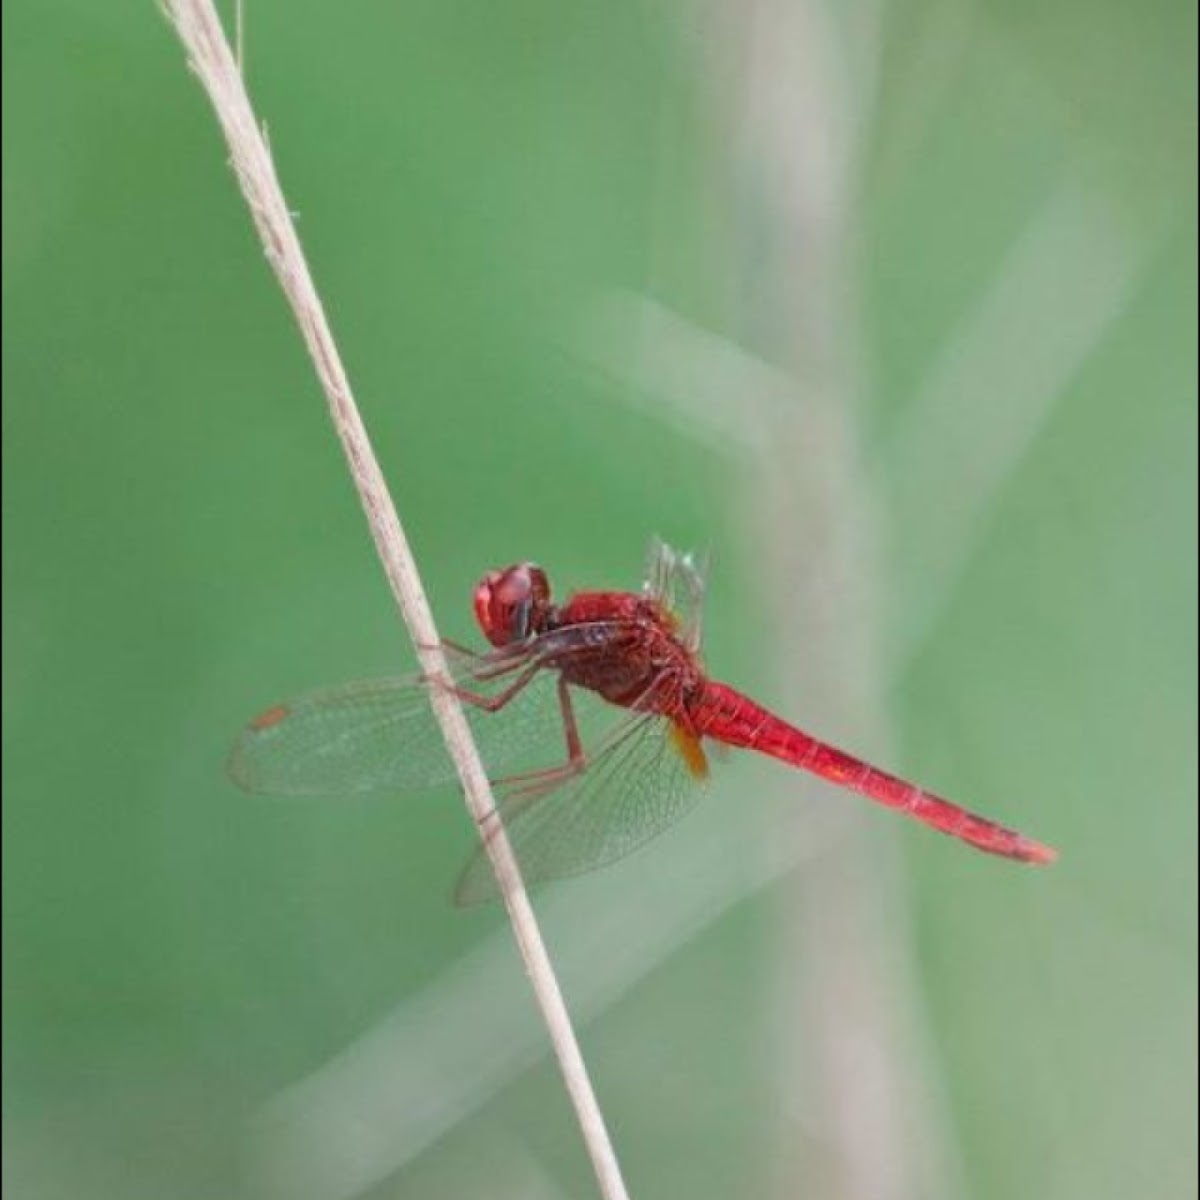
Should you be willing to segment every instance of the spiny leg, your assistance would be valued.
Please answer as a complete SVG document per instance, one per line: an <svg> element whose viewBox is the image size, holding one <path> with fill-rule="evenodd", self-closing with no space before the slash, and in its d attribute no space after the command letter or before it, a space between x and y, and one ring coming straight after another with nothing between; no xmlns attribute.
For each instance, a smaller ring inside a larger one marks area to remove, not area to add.
<svg viewBox="0 0 1200 1200"><path fill-rule="evenodd" d="M503 658L489 654L477 654L467 651L477 664L465 673L471 680L481 683L493 682L517 671L522 671L519 681L494 697L489 697L434 674L422 673L418 678L427 685L441 687L456 694L465 702L493 712L500 708L527 684L535 673L546 664L542 656L514 655Z"/></svg>
<svg viewBox="0 0 1200 1200"><path fill-rule="evenodd" d="M449 659L460 664L470 664L469 670L472 677L481 680L489 680L510 672L533 659L528 644L520 644L490 649L482 652L450 639L445 639L436 645L420 644L417 649L424 650L438 649Z"/></svg>
<svg viewBox="0 0 1200 1200"><path fill-rule="evenodd" d="M443 639L437 647L443 651L449 657L467 661L475 661L486 657L485 653L476 650L466 645L450 639Z"/></svg>
<svg viewBox="0 0 1200 1200"><path fill-rule="evenodd" d="M559 675L557 690L567 752L567 761L554 766L513 774L494 781L494 786L504 788L507 802L519 808L587 770L587 759L579 732L569 686L564 676ZM481 825L497 815L494 810L479 821Z"/></svg>
<svg viewBox="0 0 1200 1200"><path fill-rule="evenodd" d="M416 647L419 652L442 651L447 657L470 660L485 657L485 654L452 639L444 639L438 642L430 643L419 642Z"/></svg>
<svg viewBox="0 0 1200 1200"><path fill-rule="evenodd" d="M543 668L542 662L535 660L526 664L514 681L501 691L491 696L485 695L440 679L431 679L427 681L453 694L463 702L490 713L499 711L527 687ZM519 664L507 664L504 673L508 673L515 669Z"/></svg>

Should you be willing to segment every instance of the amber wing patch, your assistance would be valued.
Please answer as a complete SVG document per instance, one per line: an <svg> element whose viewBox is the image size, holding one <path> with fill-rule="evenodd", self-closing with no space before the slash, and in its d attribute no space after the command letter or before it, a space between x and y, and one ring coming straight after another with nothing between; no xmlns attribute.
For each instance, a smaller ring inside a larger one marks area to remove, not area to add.
<svg viewBox="0 0 1200 1200"><path fill-rule="evenodd" d="M709 775L708 761L699 736L678 724L672 723L670 733L673 741L693 778L697 780L707 779Z"/></svg>

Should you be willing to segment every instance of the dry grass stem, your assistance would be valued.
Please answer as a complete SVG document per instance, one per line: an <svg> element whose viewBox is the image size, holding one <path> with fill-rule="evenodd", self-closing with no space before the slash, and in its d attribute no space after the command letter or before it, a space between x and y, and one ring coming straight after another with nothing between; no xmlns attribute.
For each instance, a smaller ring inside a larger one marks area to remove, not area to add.
<svg viewBox="0 0 1200 1200"><path fill-rule="evenodd" d="M410 549L361 418L275 172L273 160L249 100L237 60L227 40L211 0L164 0L165 9L186 48L189 63L208 93L230 149L232 164L269 259L295 316L317 372L387 579L426 672L444 678L446 665L431 612ZM626 1190L568 1013L507 837L497 823L488 824L496 832L485 841L513 929L605 1199L624 1200ZM495 810L487 777L458 699L446 689L430 689L431 702L460 779L471 815L480 824Z"/></svg>

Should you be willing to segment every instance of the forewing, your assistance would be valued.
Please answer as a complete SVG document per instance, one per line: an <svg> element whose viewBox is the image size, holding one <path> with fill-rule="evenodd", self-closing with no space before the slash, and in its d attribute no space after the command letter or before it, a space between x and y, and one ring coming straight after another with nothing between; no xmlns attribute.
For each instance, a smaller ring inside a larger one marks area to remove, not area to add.
<svg viewBox="0 0 1200 1200"><path fill-rule="evenodd" d="M427 789L453 780L455 771L431 708L428 686L418 675L405 678L369 680L316 691L269 710L244 729L231 752L228 771L235 782L248 792L289 796L346 794ZM500 712L490 713L468 705L464 706L487 770L494 774L561 756L560 720L552 675L547 672Z"/></svg>
<svg viewBox="0 0 1200 1200"><path fill-rule="evenodd" d="M582 773L557 789L532 799L518 794L500 801L499 812L527 883L535 883L581 874L612 863L644 845L686 814L704 793L694 759L690 767L672 741L670 720L654 714L634 713L613 732ZM481 846L464 870L454 897L461 906L497 899L496 881L485 849Z"/></svg>
<svg viewBox="0 0 1200 1200"><path fill-rule="evenodd" d="M427 789L453 780L454 769L430 704L429 685L421 675L356 682L315 691L267 710L242 730L227 764L233 781L248 792L286 796L328 795ZM561 710L556 692L557 672L549 667L564 665L575 653L595 653L593 640L574 644L559 632L521 648L519 653L499 651L477 656L459 652L450 653L450 682L476 695L495 698L543 656L550 664L498 711L488 711L466 701L462 704L490 777L561 763L565 756ZM625 627L615 622L607 632L616 641Z"/></svg>

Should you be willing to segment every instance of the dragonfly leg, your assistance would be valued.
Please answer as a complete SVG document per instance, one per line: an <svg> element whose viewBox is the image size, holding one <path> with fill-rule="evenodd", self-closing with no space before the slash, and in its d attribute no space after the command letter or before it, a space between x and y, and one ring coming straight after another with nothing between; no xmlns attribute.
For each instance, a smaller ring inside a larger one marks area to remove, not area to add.
<svg viewBox="0 0 1200 1200"><path fill-rule="evenodd" d="M440 680L430 680L436 685L452 693L463 702L488 712L497 712L529 685L543 667L537 660L527 664L515 680L505 688L493 696L489 696ZM514 670L517 664L508 664L504 672Z"/></svg>
<svg viewBox="0 0 1200 1200"><path fill-rule="evenodd" d="M441 651L449 656L453 656L471 658L479 656L478 652L469 647L450 639L446 639L436 642L415 642L415 649L420 653Z"/></svg>
<svg viewBox="0 0 1200 1200"><path fill-rule="evenodd" d="M477 660L486 656L482 653L466 645L450 639L444 639L435 646L421 645L420 649L428 650L433 649L440 649L449 657L470 661Z"/></svg>
<svg viewBox="0 0 1200 1200"><path fill-rule="evenodd" d="M569 764L578 764L578 769L582 770L585 759L568 683L566 677L560 674L557 687Z"/></svg>
<svg viewBox="0 0 1200 1200"><path fill-rule="evenodd" d="M459 643L448 640L442 643L442 650L450 658L457 662L465 664L472 678L481 682L498 678L517 669L530 659L526 656L503 650L495 650L488 652L479 652Z"/></svg>
<svg viewBox="0 0 1200 1200"><path fill-rule="evenodd" d="M495 786L504 788L508 802L527 802L555 788L586 770L588 761L582 746L569 687L565 678L560 675L557 688L567 752L567 761L555 766L510 775L495 781ZM481 824L496 816L494 811L482 819Z"/></svg>
<svg viewBox="0 0 1200 1200"><path fill-rule="evenodd" d="M439 649L449 660L463 664L471 664L470 669L472 675L478 677L488 677L514 669L520 660L517 656L496 651L482 652L448 638L437 644L419 644L418 649L423 651Z"/></svg>
<svg viewBox="0 0 1200 1200"><path fill-rule="evenodd" d="M479 654L464 649L463 653L468 655L477 665L470 667L468 673L471 679L480 682L494 681L521 669L539 668L545 664L544 658L531 658L527 655L502 654L502 652ZM423 672L417 678L426 685L439 686L456 693L466 702L495 711L491 706L497 698L487 698L466 688L461 688L434 674ZM502 693L506 698L494 707L500 707L516 694L517 690Z"/></svg>
<svg viewBox="0 0 1200 1200"><path fill-rule="evenodd" d="M417 643L416 648L420 651L429 651L440 650L450 657L468 660L494 661L505 658L527 657L528 643L519 643L497 648L491 648L481 651L453 639L448 638L435 643Z"/></svg>
<svg viewBox="0 0 1200 1200"><path fill-rule="evenodd" d="M527 656L514 656L500 659L485 655L480 657L478 664L470 671L472 678L484 682L500 678L528 664L537 667L544 665L545 659L540 657L531 659Z"/></svg>

